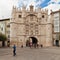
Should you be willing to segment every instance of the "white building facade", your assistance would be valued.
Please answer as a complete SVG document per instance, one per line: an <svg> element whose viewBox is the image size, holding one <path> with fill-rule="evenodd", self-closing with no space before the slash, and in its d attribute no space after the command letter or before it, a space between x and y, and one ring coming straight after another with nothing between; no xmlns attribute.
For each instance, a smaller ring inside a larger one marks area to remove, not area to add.
<svg viewBox="0 0 60 60"><path fill-rule="evenodd" d="M60 10L53 12L51 12L51 13L53 24L53 39L54 45L60 45Z"/></svg>
<svg viewBox="0 0 60 60"><path fill-rule="evenodd" d="M5 36L6 34L7 39L5 43L6 43L6 47L7 46L7 42L10 41L10 18L6 18L8 19L0 19L0 33L4 34ZM2 45L2 41L0 41L0 47Z"/></svg>

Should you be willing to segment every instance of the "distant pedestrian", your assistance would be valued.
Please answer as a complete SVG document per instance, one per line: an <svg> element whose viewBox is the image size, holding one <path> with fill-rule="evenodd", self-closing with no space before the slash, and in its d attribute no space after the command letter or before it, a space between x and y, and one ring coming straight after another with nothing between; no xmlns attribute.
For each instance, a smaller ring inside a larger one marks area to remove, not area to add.
<svg viewBox="0 0 60 60"><path fill-rule="evenodd" d="M30 42L30 49L32 46L32 42Z"/></svg>
<svg viewBox="0 0 60 60"><path fill-rule="evenodd" d="M41 45L41 49L43 47L42 43Z"/></svg>
<svg viewBox="0 0 60 60"><path fill-rule="evenodd" d="M21 45L21 48L23 48L23 45Z"/></svg>
<svg viewBox="0 0 60 60"><path fill-rule="evenodd" d="M13 50L13 56L17 55L16 54L16 45L14 43Z"/></svg>
<svg viewBox="0 0 60 60"><path fill-rule="evenodd" d="M37 48L39 48L39 42L37 42Z"/></svg>
<svg viewBox="0 0 60 60"><path fill-rule="evenodd" d="M32 39L30 37L30 41L29 43L30 45L30 49L32 46Z"/></svg>

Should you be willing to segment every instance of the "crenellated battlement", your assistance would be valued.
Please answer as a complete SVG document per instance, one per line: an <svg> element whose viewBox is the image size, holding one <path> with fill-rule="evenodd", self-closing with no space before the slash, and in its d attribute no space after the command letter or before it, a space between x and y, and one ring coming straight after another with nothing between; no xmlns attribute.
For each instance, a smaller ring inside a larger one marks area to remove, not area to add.
<svg viewBox="0 0 60 60"><path fill-rule="evenodd" d="M37 8L34 9L34 6L30 5L29 8L26 8L26 6L21 6L23 7L19 8L13 6L13 8L12 12L14 13L19 12L17 13L21 12L19 13L24 12L31 12L42 13L48 13L48 10L46 9L39 8L35 9Z"/></svg>

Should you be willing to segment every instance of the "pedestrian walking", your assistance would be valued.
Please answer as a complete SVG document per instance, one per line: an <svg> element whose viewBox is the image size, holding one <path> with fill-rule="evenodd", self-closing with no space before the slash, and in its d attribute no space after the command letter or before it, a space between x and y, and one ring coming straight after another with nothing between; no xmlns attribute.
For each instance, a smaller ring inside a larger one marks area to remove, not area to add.
<svg viewBox="0 0 60 60"><path fill-rule="evenodd" d="M41 49L43 47L42 43L41 45Z"/></svg>
<svg viewBox="0 0 60 60"><path fill-rule="evenodd" d="M14 43L13 50L13 56L17 55L16 54L16 45Z"/></svg>
<svg viewBox="0 0 60 60"><path fill-rule="evenodd" d="M39 42L37 42L37 48L39 48Z"/></svg>
<svg viewBox="0 0 60 60"><path fill-rule="evenodd" d="M30 49L32 46L32 39L30 37Z"/></svg>

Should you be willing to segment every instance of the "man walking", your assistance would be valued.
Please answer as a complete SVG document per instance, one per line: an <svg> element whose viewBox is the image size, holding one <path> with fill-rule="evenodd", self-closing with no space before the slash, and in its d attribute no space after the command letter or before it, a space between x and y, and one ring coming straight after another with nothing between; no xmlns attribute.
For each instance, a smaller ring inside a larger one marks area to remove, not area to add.
<svg viewBox="0 0 60 60"><path fill-rule="evenodd" d="M13 56L17 55L16 54L16 45L14 43L13 50Z"/></svg>

